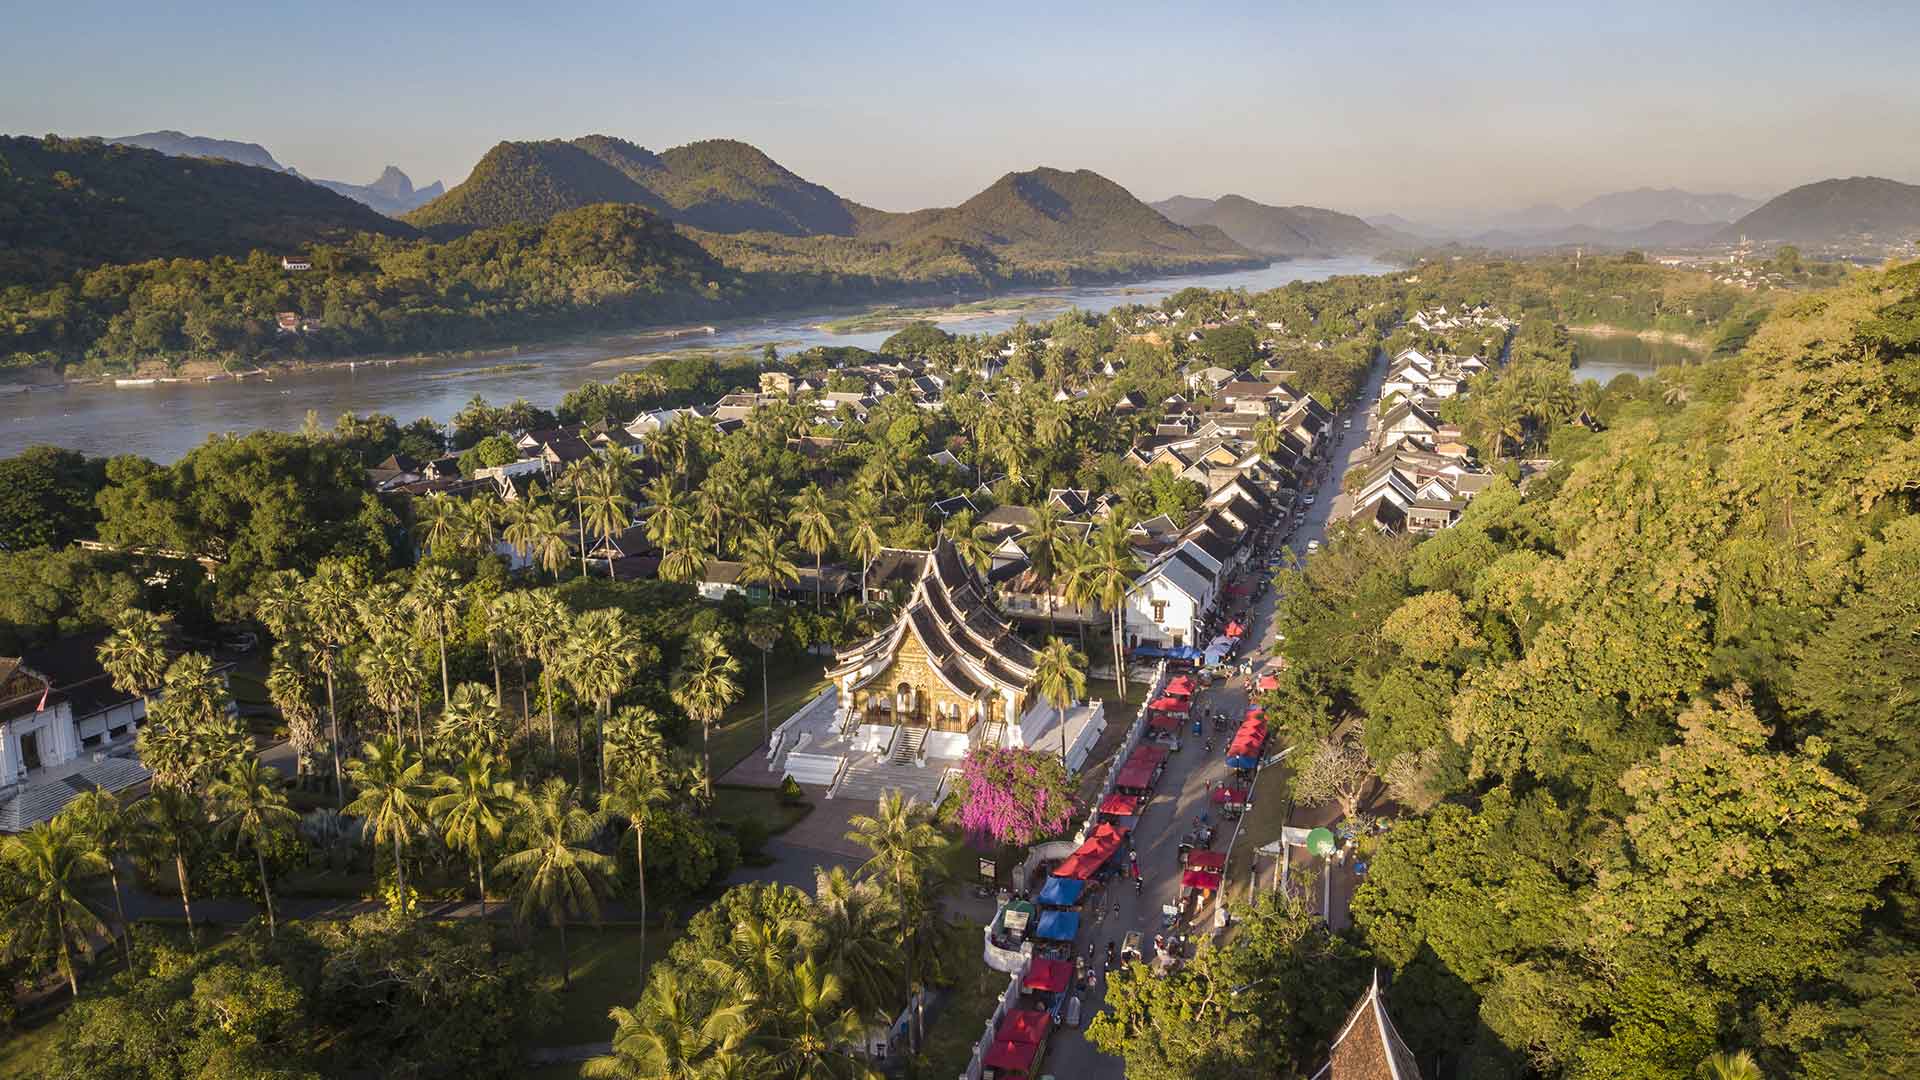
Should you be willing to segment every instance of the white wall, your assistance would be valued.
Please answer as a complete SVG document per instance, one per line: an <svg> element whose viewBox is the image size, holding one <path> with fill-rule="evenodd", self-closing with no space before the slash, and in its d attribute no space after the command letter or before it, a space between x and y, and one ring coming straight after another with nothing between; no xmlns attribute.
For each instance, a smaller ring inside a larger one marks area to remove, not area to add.
<svg viewBox="0 0 1920 1080"><path fill-rule="evenodd" d="M0 785L12 784L26 780L21 744L23 737L34 734L40 768L55 766L71 760L79 754L79 743L69 704L63 702L51 708L8 722L4 728L4 738L0 738Z"/></svg>

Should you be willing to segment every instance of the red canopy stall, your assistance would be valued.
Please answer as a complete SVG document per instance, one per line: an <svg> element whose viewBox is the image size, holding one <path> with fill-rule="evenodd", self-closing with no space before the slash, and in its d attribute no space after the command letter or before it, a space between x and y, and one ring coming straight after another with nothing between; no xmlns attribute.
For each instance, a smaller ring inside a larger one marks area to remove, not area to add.
<svg viewBox="0 0 1920 1080"><path fill-rule="evenodd" d="M1227 857L1225 852L1206 849L1191 851L1186 860L1187 868L1223 872L1225 867Z"/></svg>
<svg viewBox="0 0 1920 1080"><path fill-rule="evenodd" d="M1012 1010L1004 1016L997 1031L997 1040L1035 1044L1043 1043L1051 1027L1051 1015L1047 1010Z"/></svg>
<svg viewBox="0 0 1920 1080"><path fill-rule="evenodd" d="M1009 1073L1027 1074L1038 1056L1039 1046L1035 1043L1025 1043L997 1037L983 1061L984 1066L1003 1076Z"/></svg>
<svg viewBox="0 0 1920 1080"><path fill-rule="evenodd" d="M1222 876L1220 872L1202 869L1189 868L1183 873L1181 882L1183 886L1210 892L1218 890L1222 880Z"/></svg>
<svg viewBox="0 0 1920 1080"><path fill-rule="evenodd" d="M1093 875L1121 847L1125 832L1103 822L1081 846L1054 870L1053 876L1085 880Z"/></svg>
<svg viewBox="0 0 1920 1080"><path fill-rule="evenodd" d="M1098 806L1098 812L1119 816L1130 816L1138 814L1141 800L1139 796L1115 792L1107 795Z"/></svg>
<svg viewBox="0 0 1920 1080"><path fill-rule="evenodd" d="M1159 730L1176 730L1186 714L1183 709L1178 716L1170 712L1154 710L1149 712L1148 723L1150 727Z"/></svg>
<svg viewBox="0 0 1920 1080"><path fill-rule="evenodd" d="M1036 956L1023 980L1023 989L1041 992L1063 992L1069 988L1073 977L1074 967L1071 961Z"/></svg>
<svg viewBox="0 0 1920 1080"><path fill-rule="evenodd" d="M1183 718L1188 714L1189 702L1183 698L1172 696L1168 696L1154 700L1148 707L1151 711L1171 714Z"/></svg>
<svg viewBox="0 0 1920 1080"><path fill-rule="evenodd" d="M1153 764L1128 761L1121 769L1115 779L1116 788L1144 791L1152 787L1154 768Z"/></svg>
<svg viewBox="0 0 1920 1080"><path fill-rule="evenodd" d="M1127 764L1143 763L1153 767L1164 763L1169 758L1169 750L1163 746L1143 744L1136 747L1127 760Z"/></svg>

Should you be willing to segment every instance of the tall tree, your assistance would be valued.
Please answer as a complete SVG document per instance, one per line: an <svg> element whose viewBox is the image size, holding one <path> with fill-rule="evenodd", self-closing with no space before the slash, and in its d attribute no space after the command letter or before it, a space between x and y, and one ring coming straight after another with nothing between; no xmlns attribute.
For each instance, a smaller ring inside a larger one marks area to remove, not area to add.
<svg viewBox="0 0 1920 1080"><path fill-rule="evenodd" d="M846 838L872 853L861 869L862 876L887 882L893 887L896 905L910 928L906 935L907 959L904 992L910 1003L914 992L916 934L911 928L917 921L917 908L923 898L920 886L921 875L931 868L942 840L918 800L893 790L884 793L875 814L853 816ZM917 1053L919 1033L917 1008L909 1047Z"/></svg>
<svg viewBox="0 0 1920 1080"><path fill-rule="evenodd" d="M574 788L558 777L549 779L528 798L524 799L514 834L520 848L497 862L496 873L512 883L515 918L525 924L540 915L557 929L561 951L563 988L571 985L565 930L569 920L583 918L598 924L601 898L616 867L613 859L586 846L597 826L592 815L578 803Z"/></svg>
<svg viewBox="0 0 1920 1080"><path fill-rule="evenodd" d="M501 840L506 823L519 805L515 784L503 775L503 760L484 748L475 748L456 764L452 772L435 777L432 785L435 793L426 805L428 813L448 847L472 857L483 920L487 911L485 865L488 848Z"/></svg>
<svg viewBox="0 0 1920 1080"><path fill-rule="evenodd" d="M334 775L337 805L344 801L343 761L345 748L341 740L335 685L337 670L345 651L360 633L355 604L368 585L358 563L330 558L321 564L302 589L305 624L320 647L319 656L326 687L329 722L330 758Z"/></svg>
<svg viewBox="0 0 1920 1080"><path fill-rule="evenodd" d="M123 896L118 876L117 860L122 853L135 827L133 816L116 795L96 788L80 794L61 811L78 838L83 838L104 861L114 896L116 917L120 928L124 959L130 971L132 963L131 930L125 912Z"/></svg>
<svg viewBox="0 0 1920 1080"><path fill-rule="evenodd" d="M447 641L449 633L460 617L463 597L458 577L449 568L431 565L418 569L406 599L407 607L423 627L433 633L438 647L443 701L449 700L451 692L447 655Z"/></svg>
<svg viewBox="0 0 1920 1080"><path fill-rule="evenodd" d="M207 824L203 806L195 795L180 787L156 785L147 798L138 802L132 838L134 847L156 858L171 858L174 864L190 945L197 948L197 939L190 898L190 884L186 854Z"/></svg>
<svg viewBox="0 0 1920 1080"><path fill-rule="evenodd" d="M821 575L824 554L833 545L835 538L834 518L836 510L833 500L817 483L810 483L794 496L787 521L794 528L799 545L814 556L816 565L816 610L823 604L823 580Z"/></svg>
<svg viewBox="0 0 1920 1080"><path fill-rule="evenodd" d="M124 612L115 619L113 630L98 648L98 658L102 668L111 677L113 687L125 693L139 694L144 712L150 704L150 692L160 685L168 664L165 627L159 616L135 609Z"/></svg>
<svg viewBox="0 0 1920 1080"><path fill-rule="evenodd" d="M347 770L356 788L356 796L345 811L364 818L377 843L392 843L399 896L406 897L405 848L427 832L429 825L426 807L431 794L423 757L395 739L377 736L363 747L363 756L350 761Z"/></svg>
<svg viewBox="0 0 1920 1080"><path fill-rule="evenodd" d="M611 764L609 778L601 794L599 807L602 818L617 817L624 819L635 840L636 878L640 908L640 952L644 962L646 955L647 905L645 851L646 829L659 814L675 800L675 789L672 771L660 756L623 756Z"/></svg>
<svg viewBox="0 0 1920 1080"><path fill-rule="evenodd" d="M271 938L277 935L275 913L265 855L267 847L274 837L289 834L299 820L299 815L289 804L278 773L255 757L249 757L229 765L225 775L213 784L209 794L216 812L215 829L217 833L230 837L237 847L244 842L254 849Z"/></svg>
<svg viewBox="0 0 1920 1080"><path fill-rule="evenodd" d="M611 711L611 701L627 688L641 659L643 643L629 621L618 608L605 608L587 612L577 620L565 647L561 665L567 681L582 700L594 702L598 707L598 718L601 727ZM595 734L598 747L597 774L601 783L605 780L604 738ZM580 731L576 722L576 782L584 785L583 764L580 754Z"/></svg>
<svg viewBox="0 0 1920 1080"><path fill-rule="evenodd" d="M701 989L685 981L673 968L662 968L649 978L636 1008L615 1007L609 1014L615 1025L610 1053L590 1060L582 1067L581 1075L599 1080L715 1080L723 1064L757 1056L748 1046L747 1004L742 1002L713 1003Z"/></svg>
<svg viewBox="0 0 1920 1080"><path fill-rule="evenodd" d="M778 612L770 607L757 609L749 613L745 627L745 634L750 644L761 651L763 734L762 745L770 745L770 685L769 681L770 649L780 641L784 624L784 620Z"/></svg>
<svg viewBox="0 0 1920 1080"><path fill-rule="evenodd" d="M725 641L717 631L709 631L695 638L682 664L679 683L672 691L673 700L691 717L702 726L703 783L709 792L714 779L711 756L711 732L713 724L723 717L727 708L741 696L738 683L739 663L727 649Z"/></svg>
<svg viewBox="0 0 1920 1080"><path fill-rule="evenodd" d="M79 892L88 879L106 871L106 862L89 837L58 815L54 820L37 824L24 833L7 837L0 849L0 863L22 887L21 893L0 909L0 926L5 928L6 952L14 958L52 951L59 971L76 997L79 992L79 977L73 954L91 955L90 934L109 934L108 928L82 899Z"/></svg>
<svg viewBox="0 0 1920 1080"><path fill-rule="evenodd" d="M1069 750L1066 726L1066 709L1074 701L1083 697L1086 691L1085 658L1060 638L1051 638L1036 654L1033 689L1054 707L1060 730L1060 758L1063 765L1067 764Z"/></svg>

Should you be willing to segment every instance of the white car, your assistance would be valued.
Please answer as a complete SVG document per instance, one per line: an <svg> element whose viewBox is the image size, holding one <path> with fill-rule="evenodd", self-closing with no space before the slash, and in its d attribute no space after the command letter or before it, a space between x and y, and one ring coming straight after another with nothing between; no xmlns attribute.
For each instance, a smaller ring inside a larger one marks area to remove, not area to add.
<svg viewBox="0 0 1920 1080"><path fill-rule="evenodd" d="M1314 492L1308 492L1303 495L1301 502L1306 506L1313 506L1317 497Z"/></svg>
<svg viewBox="0 0 1920 1080"><path fill-rule="evenodd" d="M1352 418L1346 418L1342 422L1343 429L1351 429L1352 425Z"/></svg>
<svg viewBox="0 0 1920 1080"><path fill-rule="evenodd" d="M1306 549L1308 553L1312 553L1318 551L1321 545L1319 540L1313 539L1308 542Z"/></svg>

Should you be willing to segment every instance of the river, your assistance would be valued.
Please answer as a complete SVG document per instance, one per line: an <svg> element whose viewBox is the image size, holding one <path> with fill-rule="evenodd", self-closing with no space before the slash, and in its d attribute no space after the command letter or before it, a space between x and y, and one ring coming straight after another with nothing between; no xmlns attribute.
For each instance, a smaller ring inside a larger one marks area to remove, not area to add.
<svg viewBox="0 0 1920 1080"><path fill-rule="evenodd" d="M1660 367L1700 360L1703 354L1687 346L1665 341L1654 341L1626 335L1599 335L1574 332L1571 336L1576 347L1578 364L1574 372L1575 380L1596 382L1604 386L1619 374L1632 374L1641 378L1651 375Z"/></svg>
<svg viewBox="0 0 1920 1080"><path fill-rule="evenodd" d="M819 324L858 313L858 308L742 319L718 325L715 333L667 337L656 328L578 342L485 352L455 359L319 368L299 373L276 373L270 383L259 378L145 386L77 385L62 390L0 395L0 456L12 455L33 444L52 444L95 455L136 454L167 464L215 433L300 429L311 409L329 426L341 413L386 413L405 423L422 416L445 423L476 393L500 405L519 397L549 408L584 381L610 378L625 366L608 366L601 361L695 347L751 350L773 342L784 351L824 344L876 348L892 331L833 334ZM1387 273L1395 267L1365 256L1280 261L1258 269L1006 294L1002 299L1043 298L1097 313L1128 303L1154 303L1187 287L1269 289L1300 280L1316 281L1339 275ZM1020 314L987 313L943 323L954 333L999 332L1015 324ZM1047 321L1052 311L1030 311L1029 321Z"/></svg>

